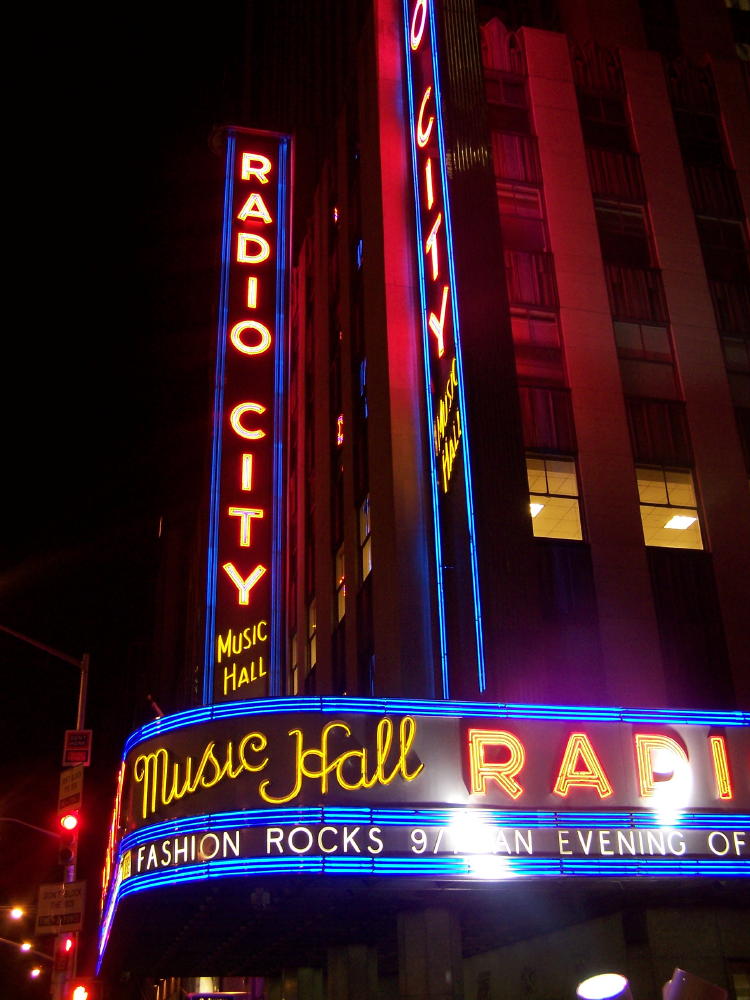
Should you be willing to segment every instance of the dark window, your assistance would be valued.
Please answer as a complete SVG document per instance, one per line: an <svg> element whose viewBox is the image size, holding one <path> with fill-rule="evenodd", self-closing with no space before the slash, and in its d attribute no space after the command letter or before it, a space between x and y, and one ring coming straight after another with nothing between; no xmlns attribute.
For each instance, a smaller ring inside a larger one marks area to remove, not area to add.
<svg viewBox="0 0 750 1000"><path fill-rule="evenodd" d="M497 188L503 245L506 249L532 253L545 251L547 242L540 191L536 188L513 184L499 183Z"/></svg>
<svg viewBox="0 0 750 1000"><path fill-rule="evenodd" d="M743 214L741 199L734 171L724 167L719 167L696 165L688 165L686 171L692 202L696 214L717 218L734 219L743 219Z"/></svg>
<svg viewBox="0 0 750 1000"><path fill-rule="evenodd" d="M624 99L613 95L606 96L588 93L578 93L578 101L584 142L588 145L606 149L627 152L632 151L630 132Z"/></svg>
<svg viewBox="0 0 750 1000"><path fill-rule="evenodd" d="M640 0L640 5L644 30L646 35L648 48L655 50L670 58L676 56L680 51L680 29L676 6L674 0Z"/></svg>
<svg viewBox="0 0 750 1000"><path fill-rule="evenodd" d="M710 555L703 552L652 547L646 549L670 704L685 707L728 709L735 707L724 636Z"/></svg>
<svg viewBox="0 0 750 1000"><path fill-rule="evenodd" d="M725 335L721 335L721 342L725 363L727 370L733 372L750 373L750 337L732 337Z"/></svg>
<svg viewBox="0 0 750 1000"><path fill-rule="evenodd" d="M512 334L514 343L516 368L519 377L528 381L561 384L565 379L562 347L557 316L553 313L542 313L529 310L523 312L514 311L511 317Z"/></svg>
<svg viewBox="0 0 750 1000"><path fill-rule="evenodd" d="M492 137L493 158L495 174L499 177L508 180L537 184L541 182L541 174L538 155L536 138L531 136L497 132L493 132Z"/></svg>
<svg viewBox="0 0 750 1000"><path fill-rule="evenodd" d="M707 274L711 277L726 281L741 281L749 276L745 237L742 223L725 219L719 219L696 216L696 222Z"/></svg>
<svg viewBox="0 0 750 1000"><path fill-rule="evenodd" d="M750 334L750 282L729 282L716 279L709 279L709 283L718 327L722 333Z"/></svg>
<svg viewBox="0 0 750 1000"><path fill-rule="evenodd" d="M672 348L668 326L662 325L614 320L613 325L618 354L622 358L672 363L673 359Z"/></svg>
<svg viewBox="0 0 750 1000"><path fill-rule="evenodd" d="M633 267L648 268L653 264L647 225L643 210L638 206L619 203L597 201L596 206L596 217L602 254L604 262L622 267Z"/></svg>
<svg viewBox="0 0 750 1000"><path fill-rule="evenodd" d="M605 274L613 318L626 321L643 321L666 325L668 319L665 296L660 272L657 269L626 267L605 263Z"/></svg>
<svg viewBox="0 0 750 1000"><path fill-rule="evenodd" d="M529 449L567 454L575 453L576 448L575 430L569 390L520 385L519 392L525 448Z"/></svg>
<svg viewBox="0 0 750 1000"><path fill-rule="evenodd" d="M558 622L597 622L597 610L590 551L589 547L545 539L537 541L536 547L539 557L541 604L545 617Z"/></svg>
<svg viewBox="0 0 750 1000"><path fill-rule="evenodd" d="M551 698L558 703L579 704L584 701L588 704L607 704L607 697L604 685L596 599L590 549L586 544L537 537L534 544L537 555L540 604L545 621L542 625L551 629L549 642L555 647L555 665L547 680Z"/></svg>
<svg viewBox="0 0 750 1000"><path fill-rule="evenodd" d="M556 307L557 297L552 254L546 253L535 253L507 250L504 254L507 287L509 299L512 305L522 305Z"/></svg>
<svg viewBox="0 0 750 1000"><path fill-rule="evenodd" d="M726 165L721 131L718 120L714 114L680 108L674 108L674 115L677 132L683 158L687 164L720 167Z"/></svg>
<svg viewBox="0 0 750 1000"><path fill-rule="evenodd" d="M592 188L594 195L636 203L642 203L645 199L644 187L639 157L633 154L590 147L587 151L587 159Z"/></svg>
<svg viewBox="0 0 750 1000"><path fill-rule="evenodd" d="M499 132L508 132L529 134L531 130L525 82L522 76L501 71L485 70L485 91L488 103L488 116L490 127Z"/></svg>
<svg viewBox="0 0 750 1000"><path fill-rule="evenodd" d="M631 442L636 463L666 466L692 466L692 457L684 404L679 402L638 398L630 397L626 401Z"/></svg>

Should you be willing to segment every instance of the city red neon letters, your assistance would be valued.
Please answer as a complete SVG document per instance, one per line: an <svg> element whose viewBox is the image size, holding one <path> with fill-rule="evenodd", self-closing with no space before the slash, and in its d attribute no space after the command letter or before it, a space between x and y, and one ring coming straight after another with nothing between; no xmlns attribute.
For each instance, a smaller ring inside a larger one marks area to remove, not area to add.
<svg viewBox="0 0 750 1000"><path fill-rule="evenodd" d="M459 383L456 377L455 309L449 276L449 249L447 227L447 205L440 156L437 90L430 54L431 23L428 0L413 0L409 25L410 58L415 68L421 66L418 84L412 99L413 136L418 199L417 209L423 234L419 251L423 258L424 317L432 382L433 406L436 413L439 402L443 404L440 419L436 416L433 433L438 479L443 493L448 492L463 434ZM450 396L450 407L445 411L444 402Z"/></svg>

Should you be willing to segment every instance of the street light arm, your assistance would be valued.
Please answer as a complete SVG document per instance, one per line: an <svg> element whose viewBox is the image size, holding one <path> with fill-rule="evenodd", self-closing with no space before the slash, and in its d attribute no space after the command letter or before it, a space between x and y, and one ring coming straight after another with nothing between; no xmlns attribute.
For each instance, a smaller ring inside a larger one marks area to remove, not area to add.
<svg viewBox="0 0 750 1000"><path fill-rule="evenodd" d="M42 650L64 661L81 669L81 661L70 655L56 649L0 624L0 630L5 632Z"/></svg>
<svg viewBox="0 0 750 1000"><path fill-rule="evenodd" d="M28 955L35 955L49 961L53 961L54 956L44 952L39 951L33 948L31 948L21 953ZM0 942L12 946L21 952L21 950L19 942L13 941L0 936Z"/></svg>
<svg viewBox="0 0 750 1000"><path fill-rule="evenodd" d="M59 659L76 667L80 673L79 696L77 710L76 728L81 731L84 727L85 711L89 665L89 654L85 653L80 660L57 649L0 624L0 630L45 652Z"/></svg>
<svg viewBox="0 0 750 1000"><path fill-rule="evenodd" d="M60 840L60 833L35 825L14 817L0 817L0 822L13 823L20 825L55 838L55 839Z"/></svg>

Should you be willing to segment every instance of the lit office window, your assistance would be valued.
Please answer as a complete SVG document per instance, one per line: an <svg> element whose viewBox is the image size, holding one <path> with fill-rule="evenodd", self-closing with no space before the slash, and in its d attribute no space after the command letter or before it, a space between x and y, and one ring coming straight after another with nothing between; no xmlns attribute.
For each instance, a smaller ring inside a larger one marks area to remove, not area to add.
<svg viewBox="0 0 750 1000"><path fill-rule="evenodd" d="M344 550L343 544L337 550L335 558L335 602L337 618L337 622L341 621L345 614L345 598L346 592Z"/></svg>
<svg viewBox="0 0 750 1000"><path fill-rule="evenodd" d="M372 567L372 553L370 505L370 498L368 494L362 503L359 510L359 537L361 577L362 583L367 578L371 571Z"/></svg>
<svg viewBox="0 0 750 1000"><path fill-rule="evenodd" d="M317 659L317 621L316 602L314 598L308 605L307 626L308 667L308 671L312 671L316 665Z"/></svg>
<svg viewBox="0 0 750 1000"><path fill-rule="evenodd" d="M697 506L691 471L687 470L676 470L639 466L636 471L645 544L651 546L696 549L703 549Z"/></svg>
<svg viewBox="0 0 750 1000"><path fill-rule="evenodd" d="M534 535L540 537L581 540L582 533L579 504L579 498L575 461L571 458L546 458L528 455L526 459L531 517Z"/></svg>

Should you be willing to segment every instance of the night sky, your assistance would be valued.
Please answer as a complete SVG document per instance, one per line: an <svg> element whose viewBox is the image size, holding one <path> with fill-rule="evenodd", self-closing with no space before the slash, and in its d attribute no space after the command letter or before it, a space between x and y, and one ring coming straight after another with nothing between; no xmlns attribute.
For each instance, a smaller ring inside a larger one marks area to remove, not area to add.
<svg viewBox="0 0 750 1000"><path fill-rule="evenodd" d="M105 825L111 809L118 756L125 734L151 717L146 702L135 700L132 677L147 657L154 616L159 517L191 471L175 467L174 454L202 452L206 445L214 314L191 315L178 290L189 285L180 249L191 240L191 219L201 187L192 183L193 170L204 179L213 170L209 139L213 126L234 117L237 55L242 44L241 3L230 2L194 8L168 3L107 9L76 6L29 12L7 41L15 59L6 142L6 251L10 272L6 285L3 378L3 516L0 537L0 623L75 657L92 656L87 725L94 730L94 763L87 774L78 876L87 876L91 917L96 915ZM78 686L77 669L0 632L1 710L0 813L46 827L54 825L64 729L74 727ZM0 822L0 905L22 898L33 904L39 883L54 879L58 853L54 839ZM48 984L29 991L14 978L20 962L12 950L0 944L0 997L48 995ZM17 935L0 912L0 937ZM213 246L199 248L209 261ZM182 334L189 321L190 343Z"/></svg>

